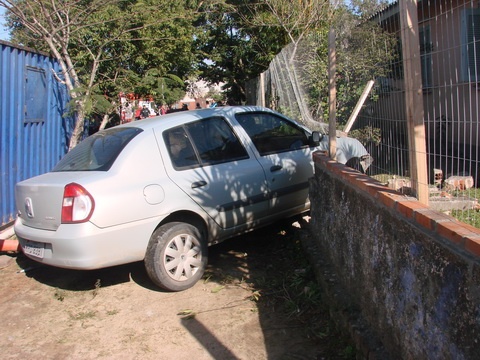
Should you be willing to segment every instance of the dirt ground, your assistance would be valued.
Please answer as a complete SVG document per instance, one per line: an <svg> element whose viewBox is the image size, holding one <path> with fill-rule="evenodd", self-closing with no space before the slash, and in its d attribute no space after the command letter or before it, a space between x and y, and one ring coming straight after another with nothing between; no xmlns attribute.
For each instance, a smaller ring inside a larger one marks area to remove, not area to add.
<svg viewBox="0 0 480 360"><path fill-rule="evenodd" d="M50 267L33 262L21 254L1 255L4 265L0 272L0 346L3 359L229 359L345 359L345 346L330 329L325 313L306 308L302 300L287 290L286 278L294 281L307 271L299 266L298 233L304 230L288 223L267 228L230 240L210 248L208 270L203 280L185 292L171 293L162 291L155 287L148 278L141 262L94 271L75 271ZM303 288L298 291L308 295L310 287L300 284Z"/></svg>

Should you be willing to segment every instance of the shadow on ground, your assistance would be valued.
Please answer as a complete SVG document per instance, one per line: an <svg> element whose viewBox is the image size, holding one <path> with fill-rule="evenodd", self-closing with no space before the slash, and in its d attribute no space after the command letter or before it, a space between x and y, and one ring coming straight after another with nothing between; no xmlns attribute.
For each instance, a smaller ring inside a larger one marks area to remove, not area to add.
<svg viewBox="0 0 480 360"><path fill-rule="evenodd" d="M279 341L290 341L288 353L282 355L281 359L345 359L354 358L354 351L346 337L336 331L329 317L329 310L322 303L322 293L302 248L301 237L308 233L306 221L295 222L283 221L283 222L240 236L209 248L209 265L202 281L218 283L218 287L227 286L239 286L249 291L251 301L256 303L266 346L267 354L278 354L277 347ZM143 262L139 262L97 270L83 271L56 268L34 262L20 253L16 258L17 263L27 276L51 287L71 291L83 291L94 290L97 286L106 287L133 281L140 286L153 291L164 292L153 284L147 276ZM194 318L182 318L182 324L204 347L215 358L235 359L228 349L212 336L208 337L208 329Z"/></svg>
<svg viewBox="0 0 480 360"><path fill-rule="evenodd" d="M149 280L144 268L143 262L139 262L101 269L95 270L75 270L58 268L38 263L20 254L17 258L17 263L23 270L27 276L52 287L70 291L82 291L93 290L100 283L101 287L106 287L123 283L134 281L139 285L154 291L162 291L158 288Z"/></svg>

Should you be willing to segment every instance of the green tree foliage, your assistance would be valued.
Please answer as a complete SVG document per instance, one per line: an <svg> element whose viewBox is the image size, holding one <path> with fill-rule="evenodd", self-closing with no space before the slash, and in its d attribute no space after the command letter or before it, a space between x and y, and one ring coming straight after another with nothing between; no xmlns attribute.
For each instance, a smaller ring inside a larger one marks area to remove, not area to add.
<svg viewBox="0 0 480 360"><path fill-rule="evenodd" d="M395 57L397 40L394 35L384 32L377 23L369 22L357 23L350 13L345 12L345 18L350 19L349 21L341 21L337 23L338 33L337 43L338 65L337 72L338 70L337 83L338 88L337 105L338 124L344 125L352 112L368 81L387 76L390 69L389 65ZM374 101L376 98L376 93L370 93L370 100Z"/></svg>
<svg viewBox="0 0 480 360"><path fill-rule="evenodd" d="M223 5L210 12L204 11L202 16L196 24L203 30L197 39L196 43L199 50L199 70L202 78L212 83L224 83L228 103L239 104L244 102L246 93L245 86L246 80L257 76L268 68L269 63L274 57L289 41L287 36L283 30L277 27L265 26L259 26L254 20L258 14L256 10L266 12L267 8L261 2L250 0L227 0Z"/></svg>
<svg viewBox="0 0 480 360"><path fill-rule="evenodd" d="M12 41L37 49L50 52L60 63L62 74L56 74L59 81L64 82L72 98L73 108L76 115L76 124L69 147L74 147L82 135L85 118L96 114L103 116L112 113L117 103L118 92L134 92L140 96L153 94L163 100L172 102L174 95L182 98L179 79L185 79L195 67L196 57L193 44L196 34L195 20L201 13L200 7L223 1L211 0L200 1L184 0L13 0L0 0L0 5L8 9L9 23L12 30ZM153 75L159 79L152 80Z"/></svg>

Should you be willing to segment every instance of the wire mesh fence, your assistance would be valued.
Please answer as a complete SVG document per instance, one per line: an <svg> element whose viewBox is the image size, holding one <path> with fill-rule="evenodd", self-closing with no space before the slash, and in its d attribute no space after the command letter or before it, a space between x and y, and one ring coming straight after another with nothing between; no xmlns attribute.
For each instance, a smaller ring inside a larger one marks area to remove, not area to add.
<svg viewBox="0 0 480 360"><path fill-rule="evenodd" d="M391 71L388 76L376 79L378 98L368 104L369 109L361 113L357 126L369 126L381 129L382 139L380 144L369 149L376 160L371 170L371 176L383 176L388 184L400 191L410 188L410 176L413 170L409 155L414 139L408 136L408 107L405 103L409 79L405 77L405 58L407 51L401 35L405 30L418 36L418 57L421 86L416 101L420 102L423 114L424 142L426 169L429 206L438 210L447 212L480 228L480 221L477 217L478 157L478 118L479 90L477 80L480 75L480 11L477 1L464 1L431 0L418 2L416 10L417 22L406 28L410 24L402 24L400 16L405 9L401 1L392 5L374 18L382 28L396 35L399 40L399 56L391 65Z"/></svg>
<svg viewBox="0 0 480 360"><path fill-rule="evenodd" d="M369 35L363 34L363 42L379 41L387 44L387 38L380 38L379 33L388 34L394 45L376 46L377 57L384 60L378 66L382 71L371 72L374 85L360 111L353 121L348 135L358 137L375 160L366 173L391 188L418 197L416 190L423 186L427 189L427 204L434 209L448 213L461 220L480 228L480 221L478 201L480 184L478 169L479 152L480 64L480 2L471 0L398 0L377 13L368 20L377 27ZM321 89L327 82L315 78L314 66L325 69L325 53L320 50L325 48L325 34L317 34L297 44L292 44L279 55L262 77L248 83L249 103L271 107L302 121L305 125L319 129L329 129L325 123L326 95ZM349 83L344 81L348 75L343 68L337 75L338 109L347 102L356 102L360 96L351 84L364 87L369 79L364 76L353 76ZM349 54L351 47L341 45L346 40L337 32L337 45L340 61L359 55ZM348 114L341 110L337 122L337 129L343 130ZM409 11L414 11L416 16L403 16ZM421 112L411 112L416 103ZM423 163L414 159L425 158ZM341 32L346 28L336 26ZM414 176L420 172L426 176ZM412 119L412 114L420 118ZM343 108L352 110L353 106Z"/></svg>

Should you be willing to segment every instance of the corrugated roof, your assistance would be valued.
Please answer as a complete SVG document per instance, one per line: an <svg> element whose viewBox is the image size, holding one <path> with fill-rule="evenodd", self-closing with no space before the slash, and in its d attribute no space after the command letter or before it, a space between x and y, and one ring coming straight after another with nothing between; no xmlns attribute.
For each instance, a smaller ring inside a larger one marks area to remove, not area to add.
<svg viewBox="0 0 480 360"><path fill-rule="evenodd" d="M380 9L367 20L368 21L375 21L373 20L381 21L399 12L399 0L397 0L389 4L385 5L384 7Z"/></svg>
<svg viewBox="0 0 480 360"><path fill-rule="evenodd" d="M51 57L51 55L49 53L41 51L36 50L32 48L17 44L13 43L8 41L0 40L0 45L4 45L7 46L21 50L27 51L29 52L38 54L43 55L47 57Z"/></svg>

